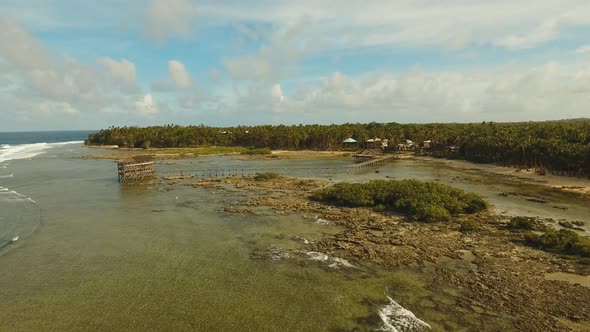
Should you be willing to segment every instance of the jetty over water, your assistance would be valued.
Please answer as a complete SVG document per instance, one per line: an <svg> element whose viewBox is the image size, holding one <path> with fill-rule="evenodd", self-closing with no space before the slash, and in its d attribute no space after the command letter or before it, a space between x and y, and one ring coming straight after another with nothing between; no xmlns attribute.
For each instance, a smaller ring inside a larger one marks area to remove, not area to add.
<svg viewBox="0 0 590 332"><path fill-rule="evenodd" d="M155 161L143 161L135 159L128 159L117 162L118 174L118 183L132 183L148 181L154 179L156 176L155 165Z"/></svg>
<svg viewBox="0 0 590 332"><path fill-rule="evenodd" d="M254 176L258 174L271 172L285 175L311 177L322 175L325 176L347 174L353 175L363 173L379 167L391 160L397 158L397 155L396 154L386 155L349 166L335 167L235 167L209 168L179 169L156 169L155 162L151 161L143 162L122 161L118 162L118 181L123 184L128 183L138 183L150 181L158 177L166 179L198 178L202 179L220 177L241 177Z"/></svg>
<svg viewBox="0 0 590 332"><path fill-rule="evenodd" d="M397 156L395 154L392 154L388 155L382 155L384 156L378 158L374 158L358 164L357 164L351 167L355 168L360 171L366 170L368 169L377 167L383 164L392 159L396 159Z"/></svg>

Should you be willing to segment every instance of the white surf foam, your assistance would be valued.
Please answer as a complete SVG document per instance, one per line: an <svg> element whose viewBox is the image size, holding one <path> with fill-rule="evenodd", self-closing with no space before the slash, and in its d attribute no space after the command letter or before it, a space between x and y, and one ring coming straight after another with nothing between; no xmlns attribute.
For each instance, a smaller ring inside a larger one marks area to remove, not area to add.
<svg viewBox="0 0 590 332"><path fill-rule="evenodd" d="M28 159L44 153L46 152L46 150L54 147L59 146L70 144L82 144L84 141L73 141L69 142L49 143L39 143L29 144L13 145L3 144L0 150L0 163L2 163L10 160L21 159Z"/></svg>
<svg viewBox="0 0 590 332"><path fill-rule="evenodd" d="M37 203L35 201L30 198L23 195L13 190L6 188L0 186L0 202L5 202L24 201L28 201L33 203Z"/></svg>
<svg viewBox="0 0 590 332"><path fill-rule="evenodd" d="M388 296L390 303L379 310L379 315L382 321L381 331L396 332L423 332L431 330L431 326L425 322L419 319L410 311L404 308L390 297Z"/></svg>
<svg viewBox="0 0 590 332"><path fill-rule="evenodd" d="M311 251L305 253L308 259L315 261L323 262L328 263L328 267L335 269L344 268L348 268L355 269L356 267L346 260L342 258L336 257L331 257L324 253Z"/></svg>
<svg viewBox="0 0 590 332"><path fill-rule="evenodd" d="M0 179L5 178L10 178L14 177L14 173L10 173L12 174L4 175L0 175Z"/></svg>

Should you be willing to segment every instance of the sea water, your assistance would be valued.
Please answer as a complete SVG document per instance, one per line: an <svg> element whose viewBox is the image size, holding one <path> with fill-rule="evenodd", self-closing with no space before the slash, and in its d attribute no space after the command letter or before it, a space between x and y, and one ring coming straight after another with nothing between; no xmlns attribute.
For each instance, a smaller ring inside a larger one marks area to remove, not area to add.
<svg viewBox="0 0 590 332"><path fill-rule="evenodd" d="M221 213L221 207L239 197L186 186L121 186L116 181L116 164L110 160L81 160L80 156L91 153L78 139L64 142L3 143L2 172L13 176L0 178L0 220L2 239L8 243L0 252L0 330L70 330L74 329L115 330L179 330L272 331L285 330L314 331L378 327L380 322L358 323L364 317L376 316L382 301L386 305L385 291L392 285L389 275L377 272L334 267L302 257L277 260L255 259L253 253L269 249L309 251L308 244L288 235L314 240L339 231L335 225L324 225L300 216L279 216L271 213L261 216L244 216ZM201 160L219 166L229 160L210 158ZM366 305L366 299L378 300L374 305Z"/></svg>
<svg viewBox="0 0 590 332"><path fill-rule="evenodd" d="M386 270L367 262L348 261L335 254L313 252L309 243L341 231L336 225L297 215L283 216L267 211L254 216L222 213L223 206L248 197L246 193L231 193L181 185L121 186L116 181L116 164L110 160L83 160L78 157L95 152L79 143L35 142L26 143L10 142L10 146L47 143L48 147L37 155L1 161L0 174L13 176L0 178L0 239L11 242L0 250L0 330L137 330L284 331L385 330L420 331L432 326L432 330L476 330L493 326L506 329L506 323L490 317L454 309L455 291L433 293L429 288L428 276L411 269ZM456 175L428 165L396 163L383 168L380 172L362 175L359 179L414 177L452 182ZM242 161L227 157L206 157L172 162L171 168L267 165L267 161ZM351 161L279 161L272 161L274 167L343 166ZM496 197L496 192L483 190L488 186L464 179L458 185L482 191L486 197ZM256 256L260 252L276 253L273 259ZM333 181L352 180L343 176L333 176ZM82 141L81 137L64 141ZM289 255L290 251L305 254Z"/></svg>

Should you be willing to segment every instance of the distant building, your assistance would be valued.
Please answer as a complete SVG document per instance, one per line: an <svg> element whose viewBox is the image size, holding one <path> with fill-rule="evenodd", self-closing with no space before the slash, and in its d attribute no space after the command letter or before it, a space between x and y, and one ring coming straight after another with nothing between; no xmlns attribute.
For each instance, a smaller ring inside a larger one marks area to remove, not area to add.
<svg viewBox="0 0 590 332"><path fill-rule="evenodd" d="M402 150L403 151L408 150L412 150L413 149L415 145L413 141L409 140L406 140L405 143L399 143L397 146L398 150Z"/></svg>
<svg viewBox="0 0 590 332"><path fill-rule="evenodd" d="M365 141L365 146L368 148L382 148L382 144L383 140L379 138L373 138Z"/></svg>

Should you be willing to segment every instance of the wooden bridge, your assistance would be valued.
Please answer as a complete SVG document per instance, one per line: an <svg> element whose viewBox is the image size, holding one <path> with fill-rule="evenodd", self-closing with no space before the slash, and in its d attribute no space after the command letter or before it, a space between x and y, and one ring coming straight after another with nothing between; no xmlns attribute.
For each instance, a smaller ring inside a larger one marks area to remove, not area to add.
<svg viewBox="0 0 590 332"><path fill-rule="evenodd" d="M349 166L337 167L234 167L190 169L154 169L154 162L132 163L119 163L118 179L120 183L126 183L141 182L149 180L153 180L156 176L166 179L191 178L237 177L246 177L269 172L285 175L306 177L323 176L346 174L352 175L362 173L378 167L391 160L396 158L396 155L386 155L379 158L372 159L367 161Z"/></svg>

